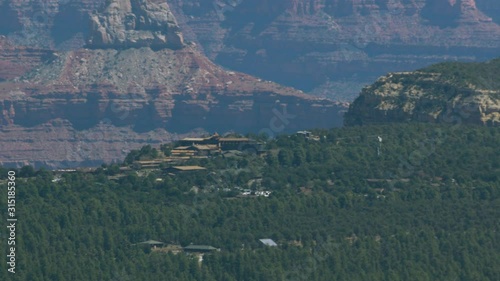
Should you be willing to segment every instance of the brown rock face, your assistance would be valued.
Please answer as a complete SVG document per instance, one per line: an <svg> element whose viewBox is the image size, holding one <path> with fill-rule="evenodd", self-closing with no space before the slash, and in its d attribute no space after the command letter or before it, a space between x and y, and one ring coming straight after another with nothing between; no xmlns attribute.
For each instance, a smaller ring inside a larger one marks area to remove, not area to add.
<svg viewBox="0 0 500 281"><path fill-rule="evenodd" d="M178 50L165 49L154 51L147 47L121 50L107 49L94 50L84 49L58 54L56 58L27 73L19 82L9 81L0 84L0 128L1 149L0 160L3 164L14 165L30 162L40 165L62 166L75 165L79 163L94 164L100 161L110 162L123 159L125 152L148 143L161 143L171 140L178 134L185 134L202 129L209 132L263 132L271 135L313 127L341 126L343 113L347 105L311 97L291 88L287 88L243 74L224 70L216 66L191 46Z"/></svg>
<svg viewBox="0 0 500 281"><path fill-rule="evenodd" d="M194 130L278 133L313 127L341 126L346 104L306 96L302 92L236 72L222 70L200 54L200 50L225 66L320 95L349 101L359 93L362 84L370 82L383 73L417 68L441 60L479 60L500 54L499 4L496 0L238 0L169 0L167 5L162 0L84 0L80 1L66 0L0 0L0 35L6 35L0 42L0 161L13 164L29 162L47 165L107 162L122 158L125 151L147 143L157 143ZM197 44L183 44L183 37Z"/></svg>
<svg viewBox="0 0 500 281"><path fill-rule="evenodd" d="M107 163L114 161L122 161L129 151L133 149L138 149L142 146L148 144L155 146L178 139L183 135L172 134L163 129L159 129L144 133L138 133L126 127L117 127L104 123L87 130L76 130L70 122L60 119L56 119L49 122L28 128L16 125L0 127L0 165L7 166L14 166L33 165L37 167L62 168L67 168L81 166L99 166L104 159Z"/></svg>
<svg viewBox="0 0 500 281"><path fill-rule="evenodd" d="M0 83L0 164L7 165L33 164L54 167L67 167L81 164L88 165L122 160L128 151L142 145L163 143L193 132L259 132L271 135L313 127L341 126L343 112L348 105L308 96L299 91L237 72L226 71L212 63L191 44L184 44L175 19L166 4L160 1L118 0L105 2L98 13L91 13L84 26L89 26L87 49L81 49L84 30L72 29L72 23L80 23L80 14L97 6L99 1L65 2L42 1L44 16L37 26L32 18L19 16L21 31L6 29L7 37L0 40L2 50L0 63L6 68L0 74L4 82ZM66 18L69 31L65 38L47 37L42 29L57 29L58 21ZM37 10L18 1L0 3L11 10L29 14ZM40 48L15 46L20 43L35 46L54 46L61 42L59 46L71 46L74 50L63 52L44 51ZM40 29L40 36L31 42L29 26Z"/></svg>
<svg viewBox="0 0 500 281"><path fill-rule="evenodd" d="M55 54L52 51L34 48L16 46L10 43L4 36L0 36L0 82L18 77L24 74L29 70L45 62L55 58Z"/></svg>
<svg viewBox="0 0 500 281"><path fill-rule="evenodd" d="M85 129L95 125L104 118L110 117L113 124L120 125L135 124L138 131L159 127L166 127L178 132L183 130L187 132L197 127L211 129L247 131L265 127L261 120L271 119L274 106L280 110L284 105L290 111L298 112L320 126L326 126L339 124L340 119L321 120L314 117L316 113L306 111L322 104L326 109L330 107L340 109L343 105L322 99L313 98L291 88L286 88L270 82L265 82L248 75L222 70L192 48L188 47L177 51L168 49L157 51L147 48L120 50L80 50L61 54L58 58L25 76L29 83L2 83L4 95L11 102L3 108L13 106L15 113L14 124L29 126L41 124L56 118L69 119L77 129ZM112 116L111 102L116 111L127 111L127 116ZM291 128L306 126L307 120L298 120ZM226 117L241 115L236 119Z"/></svg>

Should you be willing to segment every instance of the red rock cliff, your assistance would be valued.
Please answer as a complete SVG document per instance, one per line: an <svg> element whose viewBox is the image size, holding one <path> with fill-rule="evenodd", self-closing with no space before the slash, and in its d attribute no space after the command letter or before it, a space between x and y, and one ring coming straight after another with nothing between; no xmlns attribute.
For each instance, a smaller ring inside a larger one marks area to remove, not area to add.
<svg viewBox="0 0 500 281"><path fill-rule="evenodd" d="M381 75L393 71L407 71L445 60L477 61L492 58L500 54L500 2L493 0L287 0L272 1L262 0L211 1L189 0L172 0L171 4L188 39L199 42L208 56L225 66L317 94L331 96L346 100L352 100L364 84L370 83Z"/></svg>
<svg viewBox="0 0 500 281"><path fill-rule="evenodd" d="M347 107L343 104L308 96L297 90L285 87L244 74L225 70L214 64L191 45L176 48L168 43L168 37L161 49L151 49L148 43L161 39L162 32L152 34L142 29L129 29L130 33L124 32L122 19L131 18L118 10L112 20L103 16L97 20L103 24L93 30L110 39L105 46L62 52L43 51L35 48L17 47L6 41L1 55L4 65L11 65L16 70L2 75L7 81L0 83L0 163L11 165L21 165L27 163L52 166L69 166L81 163L92 165L102 161L108 162L123 159L127 151L148 143L157 144L174 139L178 135L200 130L210 131L263 132L271 135L313 127L329 127L342 125L342 113ZM159 29L168 33L168 27L160 24ZM14 53L20 54L17 59L11 59ZM126 3L118 8L128 9Z"/></svg>
<svg viewBox="0 0 500 281"><path fill-rule="evenodd" d="M322 99L312 98L295 90L239 73L222 70L196 51L189 48L182 50L167 50L153 51L148 48L121 50L82 50L59 54L58 58L27 75L27 82L0 82L1 141L0 160L4 163L24 163L29 160L45 165L85 163L95 163L101 160L109 162L123 158L126 151L148 143L159 143L172 139L172 134L185 134L201 128L207 131L265 132L271 135L313 127L325 127L340 126L346 105ZM88 148L78 152L68 153L78 145ZM109 147L114 147L109 152L93 153ZM89 141L88 134L96 135L97 139ZM66 148L62 150L53 149L53 145ZM44 152L38 156L35 151Z"/></svg>

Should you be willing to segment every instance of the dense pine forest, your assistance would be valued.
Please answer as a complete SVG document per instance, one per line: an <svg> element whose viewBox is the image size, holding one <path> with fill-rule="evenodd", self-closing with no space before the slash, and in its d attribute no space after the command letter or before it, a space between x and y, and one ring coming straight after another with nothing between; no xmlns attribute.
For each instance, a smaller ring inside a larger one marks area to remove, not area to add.
<svg viewBox="0 0 500 281"><path fill-rule="evenodd" d="M161 170L124 170L119 168L137 159L149 159L170 151L172 146L166 143L159 150L149 147L131 153L124 164L105 165L92 172L61 173L28 167L16 170L17 248L16 274L7 273L7 263L2 260L0 280L204 280L208 281L317 280L500 280L500 128L422 124L402 124L387 126L357 127L311 131L318 139L307 138L302 135L283 135L271 140L261 136L250 136L266 142L266 154L243 153L191 160L186 164L204 166L207 170L173 175ZM153 250L136 244L150 239L183 246L193 244L210 245L221 250L204 255L201 263L196 255ZM3 193L0 208L7 210L6 190L8 169L0 168L0 177ZM240 188L271 191L270 197L238 196ZM258 241L263 238L273 239L279 246L269 248ZM4 227L1 246L2 253L7 253L7 232Z"/></svg>

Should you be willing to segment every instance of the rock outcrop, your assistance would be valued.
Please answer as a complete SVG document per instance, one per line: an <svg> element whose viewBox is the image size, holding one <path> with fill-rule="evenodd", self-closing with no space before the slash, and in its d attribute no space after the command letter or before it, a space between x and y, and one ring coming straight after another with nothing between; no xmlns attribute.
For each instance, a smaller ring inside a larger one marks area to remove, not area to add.
<svg viewBox="0 0 500 281"><path fill-rule="evenodd" d="M122 161L132 149L138 149L142 146L148 144L157 147L161 144L175 140L184 136L170 133L163 129L139 133L127 127L117 127L104 122L92 128L84 130L76 130L71 122L63 119L56 119L31 127L27 127L15 125L7 126L0 126L0 165L11 167L30 165L37 167L59 168L94 167L101 165L104 161L108 163Z"/></svg>
<svg viewBox="0 0 500 281"><path fill-rule="evenodd" d="M2 123L29 126L39 125L56 118L68 119L76 129L85 129L93 127L107 117L112 124L119 126L133 125L137 131L150 130L156 128L166 128L174 132L188 132L198 127L213 130L225 131L232 130L241 132L258 130L269 126L269 121L273 116L273 108L281 111L285 106L290 114L297 115L297 119L289 124L287 130L293 130L310 126L325 127L341 125L340 112L346 105L323 99L308 96L294 89L285 87L244 74L221 69L191 47L187 47L181 50L166 49L154 51L149 48L133 48L125 50L114 50L110 49L94 50L85 49L59 54L58 58L32 71L23 77L24 82L5 82L0 84L2 91L3 105L0 109L10 113L3 116Z"/></svg>
<svg viewBox="0 0 500 281"><path fill-rule="evenodd" d="M379 79L372 85L363 89L360 95L351 105L345 116L345 125L363 125L380 123L403 122L423 122L460 124L465 123L492 126L500 126L500 58L484 63L471 64L459 63L443 63L413 72L397 73L391 73Z"/></svg>
<svg viewBox="0 0 500 281"><path fill-rule="evenodd" d="M91 20L90 35L88 41L87 46L91 48L115 48L113 49L136 47L150 47L155 49L166 48L173 48L178 49L184 46L183 38L175 19L170 10L167 3L156 4L145 0L108 0L105 8L102 12L94 13L90 16Z"/></svg>
<svg viewBox="0 0 500 281"><path fill-rule="evenodd" d="M436 61L449 60L473 61L498 55L500 43L499 10L497 0L393 0L389 1L333 0L168 0L168 6L161 0L119 0L107 2L103 0L62 1L50 0L0 0L0 34L7 38L0 38L0 160L4 163L45 163L50 166L59 163L94 163L121 159L126 151L147 143L159 143L175 134L189 133L193 130L282 133L306 128L341 126L346 104L309 96L297 90L277 85L264 79L275 81L323 96L330 96L350 101L364 82L371 81L383 73L418 68ZM376 94L363 94L362 98L373 101L374 106L356 101L359 116L367 112L381 115L373 120L394 114L393 120L439 120L439 110L423 115L417 99L413 110L376 110L376 102L383 99ZM470 109L471 123L496 123L496 96L479 94L497 90L471 89L461 84L456 91L473 91L474 103L481 104L475 114ZM259 76L262 80L245 74L224 70L210 62L200 51L227 67ZM91 143L89 136L99 136L97 141ZM462 96L457 98L456 105L466 98ZM194 43L183 43L183 37ZM438 78L436 85L445 85ZM72 154L62 151L81 151ZM90 143L96 144L84 149Z"/></svg>

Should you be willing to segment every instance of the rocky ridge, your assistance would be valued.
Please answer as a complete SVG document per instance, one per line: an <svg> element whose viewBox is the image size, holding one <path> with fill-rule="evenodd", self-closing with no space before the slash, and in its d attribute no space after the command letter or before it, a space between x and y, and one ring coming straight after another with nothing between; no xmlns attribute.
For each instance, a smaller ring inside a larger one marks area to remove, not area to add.
<svg viewBox="0 0 500 281"><path fill-rule="evenodd" d="M351 105L345 116L345 124L349 126L397 122L420 122L466 124L472 124L492 126L500 126L500 58L489 62L472 64L458 63L444 63L419 70L414 72L392 73L380 78L373 84L363 89L360 95Z"/></svg>
<svg viewBox="0 0 500 281"><path fill-rule="evenodd" d="M289 111L300 113L302 118L290 128L307 126L308 123L322 127L340 125L342 120L339 113L346 105L308 96L296 90L258 79L248 75L224 70L215 65L205 57L189 47L179 50L166 49L157 51L145 47L122 50L105 49L97 50L84 49L60 54L58 58L38 69L26 74L22 79L29 82L8 82L1 84L4 100L3 110L10 113L3 115L2 123L29 126L37 125L58 118L70 120L76 129L87 129L97 124L104 118L109 118L115 126L134 125L138 131L162 127L177 132L181 131L185 132L200 127L208 129L254 131L266 126L263 121L272 117L272 107L287 107ZM331 115L329 119L321 119L322 114ZM314 108L324 108L321 110L314 113ZM119 113L126 112L126 118Z"/></svg>
<svg viewBox="0 0 500 281"><path fill-rule="evenodd" d="M165 50L154 51L147 47L122 50L105 49L101 50L80 50L67 53L59 53L58 58L28 73L17 82L9 81L0 84L1 101L0 108L1 164L6 165L20 165L28 162L55 167L116 161L122 159L130 149L136 149L145 144L159 144L196 131L213 132L264 132L270 135L313 127L341 126L343 112L347 109L347 105L323 99L313 98L293 89L284 87L240 73L222 70L196 51L188 47L181 50Z"/></svg>

